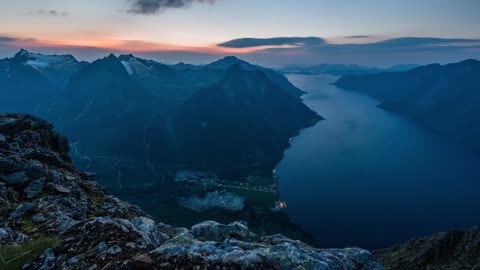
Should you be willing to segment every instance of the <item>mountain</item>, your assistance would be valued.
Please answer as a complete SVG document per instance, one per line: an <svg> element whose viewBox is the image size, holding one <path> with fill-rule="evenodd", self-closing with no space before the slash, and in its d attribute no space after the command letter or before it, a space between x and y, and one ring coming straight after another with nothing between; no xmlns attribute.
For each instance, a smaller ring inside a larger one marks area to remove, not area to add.
<svg viewBox="0 0 480 270"><path fill-rule="evenodd" d="M411 240L406 243L397 245L383 250L374 251L375 256L382 262L387 270L400 270L407 269L411 270L440 269L458 270L465 269L477 269L480 265L480 228L476 227L469 229L438 233L427 237Z"/></svg>
<svg viewBox="0 0 480 270"><path fill-rule="evenodd" d="M308 66L287 66L279 70L280 72L288 74L328 74L336 76L353 75L375 74L376 73L389 72L406 71L418 67L418 65L396 65L389 68L383 68L369 67L357 65L331 64L318 64L320 65Z"/></svg>
<svg viewBox="0 0 480 270"><path fill-rule="evenodd" d="M117 56L113 54L85 65L72 75L64 89L53 96L45 95L53 103L45 116L53 122L57 128L71 139L77 162L83 162L86 169L94 168L101 173L109 171L108 179L113 180L105 185L121 187L117 178L119 166L137 167L145 171L171 169L184 163L194 167L199 166L207 170L226 170L240 168L244 169L262 167L269 174L281 156L290 138L303 128L311 125L321 118L303 104L299 96L287 90L293 85L282 75L273 75L274 71L255 66L236 58L240 63L223 70L223 59L215 65L175 68L155 61L143 59L130 55ZM26 64L21 64L42 78L46 78L38 70ZM208 149L213 143L210 138L219 138L216 150ZM222 152L219 146L224 147L229 153L229 158L221 158ZM211 123L209 128L198 128L198 121ZM219 109L229 113L216 114ZM232 94L238 102L232 103ZM215 104L208 100L215 98Z"/></svg>
<svg viewBox="0 0 480 270"><path fill-rule="evenodd" d="M0 60L0 94L2 98L0 100L0 111L5 112L35 112L38 107L48 101L47 96L52 94L59 89L54 84L54 83L32 67L21 62L14 58Z"/></svg>
<svg viewBox="0 0 480 270"><path fill-rule="evenodd" d="M242 65L237 64L229 67L223 78L217 83L198 92L176 110L168 119L169 126L167 132L170 144L175 150L181 163L191 164L219 170L231 168L245 168L267 165L269 172L281 158L290 138L294 136L300 129L313 125L322 118L302 103L301 99L285 92L262 71L258 70L245 70ZM156 141L152 140L153 149L162 147L156 147ZM153 138L157 132L149 135Z"/></svg>
<svg viewBox="0 0 480 270"><path fill-rule="evenodd" d="M52 130L53 126L46 121L27 115L0 115L0 243L0 269L180 269L333 269L356 270L383 270L382 266L369 251L358 248L334 249L317 249L299 241L289 239L281 235L265 236L254 234L244 222L234 222L226 225L211 221L206 221L188 228L177 228L154 220L139 208L117 198L106 194L93 179L93 175L76 170L69 157L69 144L66 138Z"/></svg>
<svg viewBox="0 0 480 270"><path fill-rule="evenodd" d="M26 112L39 114L45 116L56 96L61 92L71 75L83 67L86 63L76 61L72 56L63 56L34 54L25 50L21 50L12 58L8 58L0 60L0 96L1 94L0 107L2 112Z"/></svg>
<svg viewBox="0 0 480 270"><path fill-rule="evenodd" d="M85 170L96 172L102 184L117 195L140 204L155 216L178 226L190 226L207 218L227 223L237 220L245 220L250 223L252 231L263 234L280 233L312 243L306 233L289 221L286 213L270 211L278 197L278 191L272 171L289 145L289 140L303 128L312 125L321 118L303 104L299 96L285 90L292 84L282 75L275 75L287 81L271 80L271 71L246 63L232 66L226 69L190 65L170 66L154 61L127 55L116 56L112 54L82 67L70 77L65 87L61 89L38 70L26 63L31 60L13 62L53 86L53 90L41 92L35 100L29 94L41 84L26 86L20 93L26 95L11 108L20 108L20 104L36 105L42 99L48 101L47 109L35 114L54 122L56 130L66 135L70 141L70 152L76 165ZM196 197L202 199L214 194L223 194L223 181L229 181L234 187L228 190L233 197L245 202L241 211L232 211L213 206L201 214L182 205L180 199L187 200ZM202 182L194 183L177 182L176 174L185 170L216 175L215 183L204 186ZM235 187L254 186L258 190L250 191ZM21 85L23 76L19 76L12 86ZM11 98L6 90L2 95L6 98Z"/></svg>
<svg viewBox="0 0 480 270"><path fill-rule="evenodd" d="M192 69L201 69L201 66L191 65L193 64L187 64L183 62L178 63L173 65L170 65L170 67L177 70Z"/></svg>
<svg viewBox="0 0 480 270"><path fill-rule="evenodd" d="M14 60L31 67L38 71L47 78L55 84L58 88L64 88L73 74L89 63L85 62L80 62L75 59L72 55L45 55L37 53L32 53L22 49L14 56Z"/></svg>
<svg viewBox="0 0 480 270"><path fill-rule="evenodd" d="M185 68L176 68L151 60L142 59L131 55L121 55L118 58L124 66L127 71L130 75L131 80L140 87L147 90L152 95L164 100L170 101L164 105L174 107L182 103L186 100L201 88L208 86L218 81L224 73L203 68L189 68L194 65L185 65Z"/></svg>
<svg viewBox="0 0 480 270"><path fill-rule="evenodd" d="M128 55L116 56L112 54L107 57L94 61L73 75L58 101L53 114L50 118L73 142L79 143L81 152L115 158L145 161L146 151L145 131L154 117L163 117L174 110L202 87L197 80L201 80L201 72L189 79L185 78L189 71L176 71L168 66L151 60L147 60ZM155 136L156 140L164 141L161 137ZM216 82L218 75L205 77L215 77Z"/></svg>
<svg viewBox="0 0 480 270"><path fill-rule="evenodd" d="M141 140L131 140L131 138L142 138L144 127L153 111L162 109L162 104L157 102L152 93L138 84L132 79L132 75L119 58L113 55L96 60L73 75L58 102L55 113L59 117L53 120L62 132L68 135L73 142L79 142L83 151L91 154L112 156L137 159L143 155L143 146Z"/></svg>
<svg viewBox="0 0 480 270"><path fill-rule="evenodd" d="M271 69L266 68L251 64L247 62L237 58L233 56L228 56L224 58L209 64L204 67L216 70L226 70L231 67L235 65L239 65L242 69L252 71L258 70L263 71L268 78L278 86L286 92L294 96L302 96L305 92L299 89L289 82L287 78L283 75Z"/></svg>
<svg viewBox="0 0 480 270"><path fill-rule="evenodd" d="M434 64L420 67L404 72L395 72L358 76L344 76L334 84L340 87L365 93L381 101L380 107L404 114L413 120L435 131L446 135L476 151L480 151L480 142L478 138L480 134L480 94L479 90L480 84L480 61L471 59L457 63L444 65Z"/></svg>

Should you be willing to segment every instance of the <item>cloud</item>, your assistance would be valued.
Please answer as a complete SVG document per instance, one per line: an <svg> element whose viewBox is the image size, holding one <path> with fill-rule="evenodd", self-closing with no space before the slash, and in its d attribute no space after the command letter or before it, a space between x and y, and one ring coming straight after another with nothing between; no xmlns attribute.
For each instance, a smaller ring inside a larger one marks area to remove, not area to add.
<svg viewBox="0 0 480 270"><path fill-rule="evenodd" d="M390 48L415 47L419 48L427 46L443 46L447 45L458 46L459 44L472 45L478 45L480 39L451 39L445 38L423 37L403 37L399 38L395 38L373 43L368 44L369 46L381 48Z"/></svg>
<svg viewBox="0 0 480 270"><path fill-rule="evenodd" d="M317 37L278 37L274 38L244 38L232 40L216 45L220 47L235 48L246 48L264 46L282 46L286 45L297 46L306 46L324 44L325 40L321 38Z"/></svg>
<svg viewBox="0 0 480 270"><path fill-rule="evenodd" d="M34 14L42 16L68 16L68 13L64 11L51 10L39 9L33 12Z"/></svg>
<svg viewBox="0 0 480 270"><path fill-rule="evenodd" d="M0 35L0 44L11 44L19 42L32 42L36 40L32 38L20 38L3 35Z"/></svg>
<svg viewBox="0 0 480 270"><path fill-rule="evenodd" d="M400 37L376 42L364 43L360 44L356 43L345 43L341 44L325 43L315 45L311 44L304 46L267 48L250 53L251 56L258 61L269 61L273 64L281 65L287 63L314 65L320 63L331 63L354 64L389 66L396 64L423 64L439 62L441 63L456 62L469 58L478 58L478 53L480 50L480 39L457 39L426 37Z"/></svg>
<svg viewBox="0 0 480 270"><path fill-rule="evenodd" d="M129 11L130 13L139 14L143 14L147 15L151 14L155 14L165 9L172 8L180 8L187 7L193 3L205 3L212 4L217 0L130 0L131 4L131 8Z"/></svg>
<svg viewBox="0 0 480 270"><path fill-rule="evenodd" d="M18 39L10 37L4 36L0 36L0 43L8 43L17 41Z"/></svg>
<svg viewBox="0 0 480 270"><path fill-rule="evenodd" d="M365 52L374 53L398 53L411 52L428 51L463 50L466 48L480 48L480 39L453 39L443 38L421 37L400 37L377 42L365 43L360 44L356 43L334 44L325 42L321 43L307 43L303 44L299 43L294 48L268 48L263 51L288 52L300 51L309 52L325 52L334 53L338 52L353 53L361 53Z"/></svg>
<svg viewBox="0 0 480 270"><path fill-rule="evenodd" d="M354 35L352 36L345 36L344 38L352 39L363 38L369 38L373 36L365 35Z"/></svg>

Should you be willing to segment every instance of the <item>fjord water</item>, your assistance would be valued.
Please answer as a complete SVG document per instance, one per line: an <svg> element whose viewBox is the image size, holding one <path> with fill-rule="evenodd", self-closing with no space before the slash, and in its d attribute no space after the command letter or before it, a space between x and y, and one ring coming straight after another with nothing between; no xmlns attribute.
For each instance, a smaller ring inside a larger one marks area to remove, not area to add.
<svg viewBox="0 0 480 270"><path fill-rule="evenodd" d="M444 139L401 116L376 107L378 102L369 97L354 92L343 90L331 85L338 78L328 75L289 75L290 82L309 93L303 96L305 104L325 118L313 127L304 130L295 138L277 168L279 179L280 198L288 203L287 211L292 221L314 236L322 247L335 247L358 246L374 249L383 247L433 233L458 228L466 228L480 224L480 159L467 150Z"/></svg>

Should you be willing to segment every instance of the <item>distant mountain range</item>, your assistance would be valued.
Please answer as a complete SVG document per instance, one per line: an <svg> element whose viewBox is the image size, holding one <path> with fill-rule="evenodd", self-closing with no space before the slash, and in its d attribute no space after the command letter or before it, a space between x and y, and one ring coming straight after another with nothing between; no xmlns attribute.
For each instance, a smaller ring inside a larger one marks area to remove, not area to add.
<svg viewBox="0 0 480 270"><path fill-rule="evenodd" d="M365 93L379 100L382 108L402 113L417 122L466 145L476 151L480 152L480 98L480 61L471 59L457 63L444 65L434 64L423 66L404 72L390 72L367 75L351 75L340 78L335 84L340 87Z"/></svg>
<svg viewBox="0 0 480 270"><path fill-rule="evenodd" d="M49 56L30 53L24 50L22 50L13 57L0 60L0 97L0 112L36 112L40 107L50 103L55 96L64 88L67 82L72 75L88 63L77 61L73 56L69 55L58 56L56 55Z"/></svg>
<svg viewBox="0 0 480 270"><path fill-rule="evenodd" d="M313 74L328 74L336 76L353 75L373 74L377 73L386 72L391 72L406 71L418 67L418 65L411 64L407 64L397 65L387 68L383 68L369 67L357 65L331 64L318 64L320 65L308 66L287 66L278 70L281 72L287 74Z"/></svg>
<svg viewBox="0 0 480 270"><path fill-rule="evenodd" d="M41 55L21 50L15 57L0 60L0 92L3 112L27 112L47 118L74 143L77 154L90 161L98 157L139 162L155 168L178 165L220 171L236 170L240 168L262 168L270 172L275 163L280 160L290 137L294 136L299 130L313 124L321 118L302 103L300 97L304 92L291 84L285 76L272 70L248 63L235 57L227 57L204 66L197 66L181 63L174 65L166 65L155 61L138 58L132 55L108 56L90 63L76 61L73 56Z"/></svg>

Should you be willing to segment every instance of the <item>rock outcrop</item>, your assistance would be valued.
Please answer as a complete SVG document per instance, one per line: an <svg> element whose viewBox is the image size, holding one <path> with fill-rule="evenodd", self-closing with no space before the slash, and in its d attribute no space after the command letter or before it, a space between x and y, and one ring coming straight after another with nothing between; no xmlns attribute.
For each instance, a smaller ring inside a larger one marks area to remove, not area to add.
<svg viewBox="0 0 480 270"><path fill-rule="evenodd" d="M384 269L370 252L357 248L320 250L298 241L288 239L280 235L263 237L253 234L244 223L236 222L226 225L208 221L195 225L191 229L177 228L155 222L139 208L106 194L93 180L93 175L78 171L72 164L68 155L69 147L66 138L52 131L52 124L28 115L0 115L0 256L0 268L12 269L13 265L23 265L24 269L255 269ZM13 254L11 250L21 250L35 245L40 250L35 257L32 249Z"/></svg>
<svg viewBox="0 0 480 270"><path fill-rule="evenodd" d="M373 252L384 265L385 269L394 270L401 270L405 269L414 270L476 270L480 269L480 228L476 227L468 230L457 230L436 234L428 237L412 240L404 244L399 245L386 249Z"/></svg>

